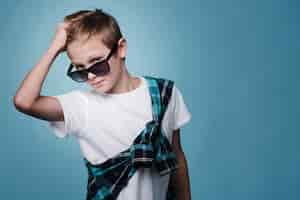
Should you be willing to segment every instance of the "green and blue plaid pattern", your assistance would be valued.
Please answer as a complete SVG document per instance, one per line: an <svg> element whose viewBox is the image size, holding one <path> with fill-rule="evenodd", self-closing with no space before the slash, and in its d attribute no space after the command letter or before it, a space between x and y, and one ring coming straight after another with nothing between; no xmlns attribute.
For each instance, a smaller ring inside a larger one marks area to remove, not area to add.
<svg viewBox="0 0 300 200"><path fill-rule="evenodd" d="M127 184L130 179L139 167L148 168L155 167L161 176L165 175L178 168L178 164L176 156L172 149L171 145L161 127L161 123L172 93L174 82L170 80L148 76L143 76L147 81L151 99L153 120L146 123L145 128L141 132L134 140L133 144L127 149L121 152L117 155L99 164L91 164L85 157L83 159L88 170L88 180L86 200L116 200L120 192ZM169 186L166 199L168 200L172 200L176 199L173 189Z"/></svg>

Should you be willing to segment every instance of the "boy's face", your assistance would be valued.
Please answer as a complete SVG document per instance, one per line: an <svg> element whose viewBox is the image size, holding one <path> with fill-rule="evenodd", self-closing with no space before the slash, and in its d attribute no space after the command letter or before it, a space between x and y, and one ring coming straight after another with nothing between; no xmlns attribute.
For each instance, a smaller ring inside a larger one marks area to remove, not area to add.
<svg viewBox="0 0 300 200"><path fill-rule="evenodd" d="M66 51L68 56L73 64L79 68L76 69L83 69L88 68L96 62L100 60L104 60L107 57L111 50L106 47L103 43L101 38L101 34L97 34L99 35L91 36L88 40L84 37L74 41L67 45ZM122 68L124 64L122 58L124 58L126 54L126 47L127 49L126 40L123 38L119 40L118 49L114 52L108 61L110 68L109 73L103 76L97 76L91 73L88 74L88 78L87 83L98 92L107 93L114 87L116 83L120 78L123 72Z"/></svg>

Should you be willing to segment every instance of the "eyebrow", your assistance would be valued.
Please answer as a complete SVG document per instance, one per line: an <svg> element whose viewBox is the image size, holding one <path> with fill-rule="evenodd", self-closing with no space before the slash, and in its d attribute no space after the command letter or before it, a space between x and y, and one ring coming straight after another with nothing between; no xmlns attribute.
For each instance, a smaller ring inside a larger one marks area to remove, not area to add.
<svg viewBox="0 0 300 200"><path fill-rule="evenodd" d="M91 56L88 58L88 62L90 62L94 60L101 60L105 57L103 56ZM75 65L73 66L80 68L85 66L79 63L78 64L72 63L72 65Z"/></svg>

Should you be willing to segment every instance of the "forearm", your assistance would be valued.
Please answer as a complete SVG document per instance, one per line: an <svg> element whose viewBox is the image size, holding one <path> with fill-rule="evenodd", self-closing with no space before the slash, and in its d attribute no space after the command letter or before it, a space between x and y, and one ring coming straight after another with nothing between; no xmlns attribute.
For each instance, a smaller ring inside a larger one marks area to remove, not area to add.
<svg viewBox="0 0 300 200"><path fill-rule="evenodd" d="M176 192L177 200L191 200L190 184L188 170L188 166L187 161L183 152L177 155L179 164L179 168L171 174L170 185L171 183L174 187Z"/></svg>
<svg viewBox="0 0 300 200"><path fill-rule="evenodd" d="M25 108L29 108L36 99L40 96L40 92L42 87L42 85L49 71L51 65L58 54L59 51L54 46L50 46L37 63L25 77L17 91L14 100L15 103Z"/></svg>

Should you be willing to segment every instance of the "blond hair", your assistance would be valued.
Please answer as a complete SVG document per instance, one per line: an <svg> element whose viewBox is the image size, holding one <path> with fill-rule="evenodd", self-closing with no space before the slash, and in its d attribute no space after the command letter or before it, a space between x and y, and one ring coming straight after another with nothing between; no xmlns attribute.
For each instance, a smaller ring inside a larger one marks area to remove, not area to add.
<svg viewBox="0 0 300 200"><path fill-rule="evenodd" d="M101 9L96 9L94 10L80 10L70 14L64 17L64 22L71 22L67 32L67 44L72 42L72 41L76 40L85 35L87 35L87 40L92 36L96 35L101 33L102 37L102 41L110 50L115 43L119 41L119 39L123 37L120 28L116 19L111 15L105 12Z"/></svg>

